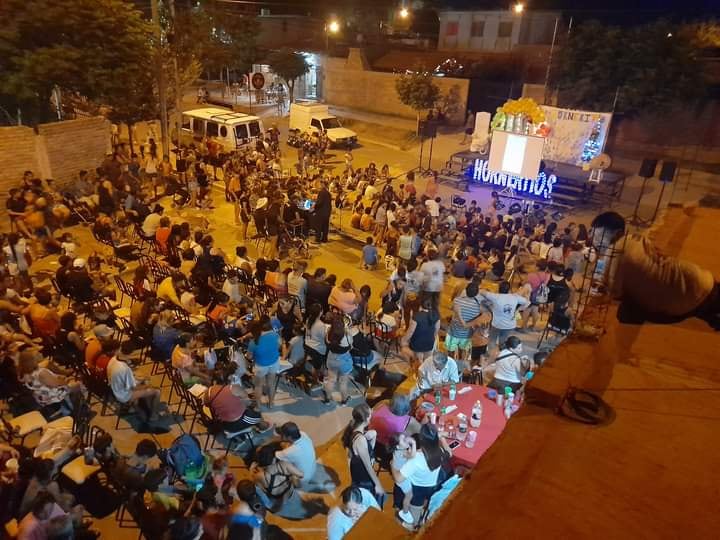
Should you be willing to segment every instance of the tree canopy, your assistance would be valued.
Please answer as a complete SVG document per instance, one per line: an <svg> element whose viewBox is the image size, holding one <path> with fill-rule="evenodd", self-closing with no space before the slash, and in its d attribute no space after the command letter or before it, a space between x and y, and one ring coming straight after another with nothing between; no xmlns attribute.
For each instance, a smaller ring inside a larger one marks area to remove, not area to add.
<svg viewBox="0 0 720 540"><path fill-rule="evenodd" d="M618 98L616 109L625 112L645 112L652 111L700 96L705 86L702 67L698 59L698 50L693 44L693 40L684 33L674 33L670 24L661 21L628 29L602 25L597 22L588 22L574 29L559 55L554 83L559 87L560 105L595 110L611 110L616 93Z"/></svg>
<svg viewBox="0 0 720 540"><path fill-rule="evenodd" d="M423 70L419 70L412 73L401 75L396 81L396 89L399 98L402 103L414 109L419 115L420 111L426 110L432 108L436 103L440 96L440 91L438 87L434 82L431 74Z"/></svg>
<svg viewBox="0 0 720 540"><path fill-rule="evenodd" d="M56 86L94 100L100 100L117 91L118 85L132 85L132 79L120 80L123 73L137 69L151 71L151 31L149 25L132 5L122 0L65 0L61 2L51 2L40 0L3 0L0 4L0 19L5 22L0 28L0 102L9 111L21 109L25 118L35 121L47 120L51 117L50 96Z"/></svg>
<svg viewBox="0 0 720 540"><path fill-rule="evenodd" d="M269 54L265 59L271 70L283 79L289 87L289 98L292 103L294 92L294 85L297 78L301 77L309 71L310 67L304 56L289 49L282 49Z"/></svg>

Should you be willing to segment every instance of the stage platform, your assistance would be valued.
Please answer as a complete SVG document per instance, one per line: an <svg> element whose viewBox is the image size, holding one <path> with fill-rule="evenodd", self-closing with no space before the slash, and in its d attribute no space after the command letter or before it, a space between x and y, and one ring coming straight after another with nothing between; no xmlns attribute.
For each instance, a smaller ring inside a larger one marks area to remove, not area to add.
<svg viewBox="0 0 720 540"><path fill-rule="evenodd" d="M670 539L681 537L714 538L720 529L720 513L711 509L717 502L720 455L717 450L720 437L720 334L695 317L675 324L623 324L616 319L617 304L611 304L603 336L597 341L583 341L572 336L558 347L528 387L526 403L447 504L418 537L422 539L501 539L509 535L516 539L553 538ZM708 248L708 239L720 234L720 209L700 208L691 216L679 208L670 208L652 237L662 252L698 263L720 277L720 250ZM613 410L605 425L589 426L556 415L555 410L568 387L587 389L599 395Z"/></svg>
<svg viewBox="0 0 720 540"><path fill-rule="evenodd" d="M573 165L555 162L546 162L544 171L547 176L555 175L557 179L550 199L538 198L538 202L549 205L564 208L575 208L579 206L604 206L621 197L626 176L620 172L609 170L604 171L602 180L598 183L589 182L589 171L585 171L580 167ZM488 160L488 153L471 152L466 150L453 154L447 162L445 166L438 174L438 182L452 186L458 190L469 191L470 185L476 185L497 191L501 191L504 186L473 180L473 170L476 159ZM528 197L518 194L517 199L527 199Z"/></svg>

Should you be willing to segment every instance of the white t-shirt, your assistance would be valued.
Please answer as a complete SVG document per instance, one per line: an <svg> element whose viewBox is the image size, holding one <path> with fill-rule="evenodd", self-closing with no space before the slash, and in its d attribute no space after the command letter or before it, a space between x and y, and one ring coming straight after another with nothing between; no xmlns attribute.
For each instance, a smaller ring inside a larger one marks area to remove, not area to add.
<svg viewBox="0 0 720 540"><path fill-rule="evenodd" d="M240 285L239 281L233 284L227 278L224 283L222 288L222 292L228 295L230 302L239 303L242 301L242 295L240 289Z"/></svg>
<svg viewBox="0 0 720 540"><path fill-rule="evenodd" d="M321 355L326 353L327 347L325 339L326 334L329 328L329 325L325 323L318 317L308 331L306 331L305 340L305 345L316 351Z"/></svg>
<svg viewBox="0 0 720 540"><path fill-rule="evenodd" d="M159 227L162 216L156 213L152 213L147 216L143 222L142 228L143 232L146 236L154 236L156 232Z"/></svg>
<svg viewBox="0 0 720 540"><path fill-rule="evenodd" d="M347 533L351 530L356 521L347 515L338 507L333 507L328 514L327 525L327 532L328 540L342 540ZM363 488L359 488L362 494L362 504L366 510L370 507L381 510L373 495L367 490Z"/></svg>
<svg viewBox="0 0 720 540"><path fill-rule="evenodd" d="M400 473L403 477L411 482L411 484L420 487L433 487L437 484L440 467L432 471L430 470L423 452L418 450L415 456L407 461L400 469Z"/></svg>
<svg viewBox="0 0 720 540"><path fill-rule="evenodd" d="M423 291L431 292L442 292L443 287L445 267L443 262L439 260L432 261L428 261L422 264L420 270L424 275Z"/></svg>
<svg viewBox="0 0 720 540"><path fill-rule="evenodd" d="M432 199L428 199L425 203L426 206L431 217L435 218L439 217L439 205L436 201Z"/></svg>
<svg viewBox="0 0 720 540"><path fill-rule="evenodd" d="M120 361L114 356L107 365L107 375L108 381L114 395L119 402L123 403L127 403L131 400L133 391L136 385L136 382L131 368L124 362Z"/></svg>
<svg viewBox="0 0 720 540"><path fill-rule="evenodd" d="M563 250L562 246L558 247L552 247L548 250L547 255L547 262L553 262L562 263L564 259L563 254Z"/></svg>
<svg viewBox="0 0 720 540"><path fill-rule="evenodd" d="M513 383L521 383L520 376L522 372L522 360L518 355L507 349L500 351L495 362L496 369L494 377L501 380Z"/></svg>
<svg viewBox="0 0 720 540"><path fill-rule="evenodd" d="M510 293L493 293L481 291L481 295L491 303L491 309L493 317L491 323L494 328L502 330L511 330L516 328L516 324L515 313L518 307L525 307L529 305L529 300L519 295Z"/></svg>
<svg viewBox="0 0 720 540"><path fill-rule="evenodd" d="M301 431L299 439L290 446L283 450L276 452L276 457L281 460L291 463L303 473L303 481L307 482L311 480L315 474L317 465L316 456L313 443L307 434Z"/></svg>

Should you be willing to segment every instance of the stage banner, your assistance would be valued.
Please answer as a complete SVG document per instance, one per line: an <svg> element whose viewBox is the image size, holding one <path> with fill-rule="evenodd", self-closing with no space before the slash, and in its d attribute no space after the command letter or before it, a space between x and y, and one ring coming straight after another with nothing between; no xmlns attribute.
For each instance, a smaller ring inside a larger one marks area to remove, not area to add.
<svg viewBox="0 0 720 540"><path fill-rule="evenodd" d="M545 113L545 121L550 127L550 132L546 140L542 159L576 165L581 165L603 152L613 113L602 113L552 107L553 106L541 106Z"/></svg>

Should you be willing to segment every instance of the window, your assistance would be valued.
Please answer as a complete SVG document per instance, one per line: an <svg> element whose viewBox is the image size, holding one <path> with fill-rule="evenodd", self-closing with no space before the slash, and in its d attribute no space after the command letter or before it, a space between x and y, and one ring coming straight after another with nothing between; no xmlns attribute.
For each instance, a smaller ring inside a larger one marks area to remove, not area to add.
<svg viewBox="0 0 720 540"><path fill-rule="evenodd" d="M235 126L236 139L240 140L247 139L248 137L248 132L247 125L245 124L240 124Z"/></svg>
<svg viewBox="0 0 720 540"><path fill-rule="evenodd" d="M471 25L471 37L483 37L484 31L485 21L473 21Z"/></svg>
<svg viewBox="0 0 720 540"><path fill-rule="evenodd" d="M250 136L253 137L257 137L259 136L261 132L260 127L258 122L254 121L249 123L249 128Z"/></svg>
<svg viewBox="0 0 720 540"><path fill-rule="evenodd" d="M311 126L320 130L322 129L321 124L319 120L315 118L314 117L311 121Z"/></svg>
<svg viewBox="0 0 720 540"><path fill-rule="evenodd" d="M220 126L220 136L224 138L227 137L227 132L228 134L227 127L223 125L224 126Z"/></svg>
<svg viewBox="0 0 720 540"><path fill-rule="evenodd" d="M209 136L218 136L218 124L211 122L208 121L206 124L206 135Z"/></svg>
<svg viewBox="0 0 720 540"><path fill-rule="evenodd" d="M446 25L446 35L449 36L457 36L458 33L459 23L455 21L456 22L448 22Z"/></svg>
<svg viewBox="0 0 720 540"><path fill-rule="evenodd" d="M188 130L188 132L191 128L191 118L187 116L183 115L182 118L182 129Z"/></svg>
<svg viewBox="0 0 720 540"><path fill-rule="evenodd" d="M507 38L512 36L513 23L512 22L500 22L498 30L498 37L503 38Z"/></svg>
<svg viewBox="0 0 720 540"><path fill-rule="evenodd" d="M205 122L202 120L195 118L193 120L193 131L195 135L199 136L203 136L204 134L204 126Z"/></svg>

